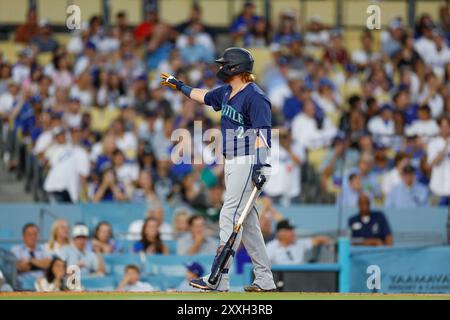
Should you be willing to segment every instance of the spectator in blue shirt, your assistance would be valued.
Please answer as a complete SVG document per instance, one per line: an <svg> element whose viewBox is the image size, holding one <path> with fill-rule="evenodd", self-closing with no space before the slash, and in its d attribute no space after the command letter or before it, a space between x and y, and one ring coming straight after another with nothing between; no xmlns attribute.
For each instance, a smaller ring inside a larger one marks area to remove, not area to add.
<svg viewBox="0 0 450 320"><path fill-rule="evenodd" d="M406 88L401 88L393 95L393 103L396 110L402 112L406 121L406 125L410 125L413 121L417 119L419 106L416 104L411 103L409 90Z"/></svg>
<svg viewBox="0 0 450 320"><path fill-rule="evenodd" d="M360 195L363 191L362 187L361 176L356 173L352 173L349 177L349 182L346 186L342 191L337 200L337 205L346 208L354 208L358 207L358 200Z"/></svg>
<svg viewBox="0 0 450 320"><path fill-rule="evenodd" d="M387 220L384 214L378 211L372 211L370 207L370 200L368 196L364 194L360 194L358 201L359 213L348 220L348 225L351 231L352 242L354 245L377 246L391 246L393 243L392 234Z"/></svg>
<svg viewBox="0 0 450 320"><path fill-rule="evenodd" d="M23 244L14 246L11 250L17 260L16 268L19 274L18 280L23 287L23 289L30 289L26 286L30 280L33 284L36 279L43 276L45 271L49 266L51 262L50 254L38 243L39 233L39 227L33 223L27 223L22 230L22 234Z"/></svg>
<svg viewBox="0 0 450 320"><path fill-rule="evenodd" d="M80 268L82 275L104 275L105 271L103 258L102 258L101 254L97 254L95 253L87 247L88 242L89 230L87 226L83 224L78 224L73 227L72 232L73 245L65 247L62 251L62 257L66 262L69 267L75 265Z"/></svg>
<svg viewBox="0 0 450 320"><path fill-rule="evenodd" d="M230 32L234 41L238 41L245 36L248 35L254 24L258 21L259 17L255 13L255 6L252 1L245 1L242 12L239 16L235 18L231 24L230 28Z"/></svg>
<svg viewBox="0 0 450 320"><path fill-rule="evenodd" d="M40 24L39 25L39 34L32 38L31 43L32 41L32 44L37 46L40 52L51 52L58 48L58 42L54 39L52 37L52 29L50 25L48 20L41 20Z"/></svg>
<svg viewBox="0 0 450 320"><path fill-rule="evenodd" d="M386 201L386 207L395 208L410 208L423 207L428 205L429 193L427 187L421 184L416 181L416 171L414 167L410 165L408 165L403 168L402 175L402 182L393 187L392 191L388 195Z"/></svg>
<svg viewBox="0 0 450 320"><path fill-rule="evenodd" d="M188 64L193 64L202 62L207 63L212 62L213 58L213 52L208 48L202 44L198 42L196 38L197 34L194 30L186 30L187 38L187 42L186 46L183 46L180 51L183 61Z"/></svg>
<svg viewBox="0 0 450 320"><path fill-rule="evenodd" d="M199 291L199 289L197 289L189 285L189 282L193 279L195 279L203 276L204 274L204 270L202 266L197 262L193 262L191 263L186 265L186 276L184 280L180 283L176 289L176 291L186 292L187 291Z"/></svg>
<svg viewBox="0 0 450 320"><path fill-rule="evenodd" d="M273 37L272 41L278 43L282 45L288 45L294 41L300 38L300 34L296 30L296 21L295 12L290 9L286 9L281 13L279 21L279 25Z"/></svg>

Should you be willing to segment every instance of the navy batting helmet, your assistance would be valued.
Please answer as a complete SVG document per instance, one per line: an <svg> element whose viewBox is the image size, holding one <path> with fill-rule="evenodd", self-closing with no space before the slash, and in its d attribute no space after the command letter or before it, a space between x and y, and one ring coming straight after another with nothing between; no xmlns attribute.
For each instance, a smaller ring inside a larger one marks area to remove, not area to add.
<svg viewBox="0 0 450 320"><path fill-rule="evenodd" d="M217 76L220 80L225 81L231 77L238 74L246 72L252 72L254 60L251 54L248 50L241 48L236 47L232 47L225 50L222 57L214 61L223 67L217 72Z"/></svg>

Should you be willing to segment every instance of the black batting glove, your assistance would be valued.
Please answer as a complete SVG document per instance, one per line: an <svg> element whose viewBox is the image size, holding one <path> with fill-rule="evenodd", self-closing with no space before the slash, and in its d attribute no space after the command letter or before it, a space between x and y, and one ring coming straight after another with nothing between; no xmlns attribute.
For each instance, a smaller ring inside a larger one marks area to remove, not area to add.
<svg viewBox="0 0 450 320"><path fill-rule="evenodd" d="M266 182L267 181L266 177L263 173L263 168L266 167L272 167L268 164L255 164L253 167L252 177L252 181L258 190L261 190Z"/></svg>

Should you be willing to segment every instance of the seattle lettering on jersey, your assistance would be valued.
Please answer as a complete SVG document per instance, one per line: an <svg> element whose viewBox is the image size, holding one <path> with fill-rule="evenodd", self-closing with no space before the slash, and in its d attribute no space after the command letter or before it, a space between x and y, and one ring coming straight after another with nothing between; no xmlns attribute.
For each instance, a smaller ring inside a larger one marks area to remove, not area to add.
<svg viewBox="0 0 450 320"><path fill-rule="evenodd" d="M271 129L271 106L270 102L261 89L254 83L250 83L233 97L229 98L232 88L227 84L212 90L207 93L204 98L205 104L212 106L217 111L221 111L221 127L223 150L223 155L237 156L250 155L254 154L255 129ZM265 139L269 148L271 144L270 139L270 130L265 130L269 133Z"/></svg>
<svg viewBox="0 0 450 320"><path fill-rule="evenodd" d="M224 117L227 117L236 122L240 124L240 125L244 125L244 118L242 114L237 111L231 106L227 104L223 105L222 105L221 111L221 115Z"/></svg>

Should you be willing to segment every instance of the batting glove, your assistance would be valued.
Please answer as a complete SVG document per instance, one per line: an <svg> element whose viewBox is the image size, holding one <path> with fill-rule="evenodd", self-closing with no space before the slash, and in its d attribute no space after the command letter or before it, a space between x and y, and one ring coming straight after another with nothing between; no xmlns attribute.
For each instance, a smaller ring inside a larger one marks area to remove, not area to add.
<svg viewBox="0 0 450 320"><path fill-rule="evenodd" d="M163 86L166 86L172 89L176 90L180 90L184 83L183 82L178 80L173 76L166 73L161 73L160 78L161 76L161 80L160 84Z"/></svg>
<svg viewBox="0 0 450 320"><path fill-rule="evenodd" d="M272 167L268 164L255 164L253 167L252 177L252 181L258 190L261 190L266 182L267 181L266 177L263 172L263 168L266 167Z"/></svg>

